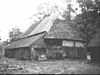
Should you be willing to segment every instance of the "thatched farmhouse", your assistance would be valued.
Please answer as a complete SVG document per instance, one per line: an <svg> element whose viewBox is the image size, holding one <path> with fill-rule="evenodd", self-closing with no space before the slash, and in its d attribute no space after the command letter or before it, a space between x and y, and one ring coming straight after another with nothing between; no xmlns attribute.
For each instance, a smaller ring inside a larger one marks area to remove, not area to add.
<svg viewBox="0 0 100 75"><path fill-rule="evenodd" d="M91 56L91 61L96 62L100 62L100 29L98 29L97 32L94 37L90 42L88 45L88 51L90 52Z"/></svg>
<svg viewBox="0 0 100 75"><path fill-rule="evenodd" d="M50 16L45 18L42 20L34 24L24 33L22 38L16 41L10 45L6 47L5 52L5 56L8 57L12 58L27 59L38 59L36 58L40 55L44 55L49 59L53 58L54 59L58 59L63 57L80 58L86 58L86 51L84 46L85 40L84 42L83 34L81 33L72 25L67 24L67 22L63 20L59 19L60 18L56 15L54 14Z"/></svg>

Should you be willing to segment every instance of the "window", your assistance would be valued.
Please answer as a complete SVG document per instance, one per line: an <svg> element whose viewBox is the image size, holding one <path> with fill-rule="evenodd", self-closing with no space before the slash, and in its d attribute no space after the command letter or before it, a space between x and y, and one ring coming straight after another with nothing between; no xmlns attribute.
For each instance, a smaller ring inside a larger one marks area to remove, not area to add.
<svg viewBox="0 0 100 75"><path fill-rule="evenodd" d="M72 41L68 41L64 40L63 42L63 46L72 47L74 46L74 42Z"/></svg>
<svg viewBox="0 0 100 75"><path fill-rule="evenodd" d="M75 47L84 47L84 44L81 42L75 42Z"/></svg>

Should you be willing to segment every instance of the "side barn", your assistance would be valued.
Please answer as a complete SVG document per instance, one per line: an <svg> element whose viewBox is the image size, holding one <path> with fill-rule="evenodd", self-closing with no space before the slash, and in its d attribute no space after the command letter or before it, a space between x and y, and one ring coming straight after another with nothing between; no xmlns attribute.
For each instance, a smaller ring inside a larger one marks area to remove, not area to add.
<svg viewBox="0 0 100 75"><path fill-rule="evenodd" d="M34 43L34 48L41 48L46 45L43 44L43 39L40 40L42 41L35 42L38 40L42 37L43 37L44 33L41 33L39 34L27 37L22 38L16 41L9 46L6 46L5 51L5 57L13 58L20 59L32 59L33 58L32 54L33 56L32 52L32 48Z"/></svg>

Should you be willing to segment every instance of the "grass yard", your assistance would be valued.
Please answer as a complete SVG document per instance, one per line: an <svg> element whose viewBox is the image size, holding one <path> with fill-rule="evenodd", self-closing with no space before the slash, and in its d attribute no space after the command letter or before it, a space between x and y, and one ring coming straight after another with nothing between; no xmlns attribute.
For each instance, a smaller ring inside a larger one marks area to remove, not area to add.
<svg viewBox="0 0 100 75"><path fill-rule="evenodd" d="M89 63L91 62L85 60L71 59L67 58L69 59L59 60L54 60L38 61L24 61L12 59L5 58L1 58L0 61L0 74L100 74L100 64L93 63Z"/></svg>

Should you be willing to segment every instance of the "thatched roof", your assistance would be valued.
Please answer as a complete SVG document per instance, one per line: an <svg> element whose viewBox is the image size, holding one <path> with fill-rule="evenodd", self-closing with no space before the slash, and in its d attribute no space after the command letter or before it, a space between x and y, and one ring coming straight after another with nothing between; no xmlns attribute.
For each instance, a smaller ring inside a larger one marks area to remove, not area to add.
<svg viewBox="0 0 100 75"><path fill-rule="evenodd" d="M94 37L90 42L88 45L88 47L100 47L100 30L98 30Z"/></svg>
<svg viewBox="0 0 100 75"><path fill-rule="evenodd" d="M39 33L46 31L47 33L45 37L46 38L55 38L66 39L79 40L83 41L83 34L80 33L80 31L77 31L74 26L69 25L68 23L58 19L58 15L54 14L53 14L50 16L45 18L40 22L33 25L25 32L27 32L27 36L29 36ZM56 21L59 20L57 24L56 22L54 25L55 20ZM37 26L34 26L35 25Z"/></svg>
<svg viewBox="0 0 100 75"><path fill-rule="evenodd" d="M51 16L47 17L40 21L32 25L28 28L24 34L22 34L22 38L17 40L18 41L13 42L11 45L6 47L6 49L10 49L23 47L27 47L31 45L32 44L34 44L36 46L38 43L38 46L42 45L40 46L44 45L43 42L43 38L44 34L39 34L45 32L45 31L49 31L52 25L53 25L53 21L57 18L57 15L53 14ZM40 43L41 41L42 43L43 44ZM38 34L38 35L37 36L37 34ZM42 38L41 39L41 37L42 37ZM37 40L39 41L36 41ZM37 43L34 43L35 42Z"/></svg>
<svg viewBox="0 0 100 75"><path fill-rule="evenodd" d="M22 47L28 47L31 46L32 44L35 44L39 46L45 46L43 40L41 37L43 37L44 36L44 33L42 33L34 36L34 35L33 36L26 37L16 41L10 45L8 46L6 46L6 49L13 49L13 48L22 48ZM42 40L37 42L37 40ZM40 39L41 38L41 39Z"/></svg>
<svg viewBox="0 0 100 75"><path fill-rule="evenodd" d="M53 38L64 39L77 40L81 40L82 42L83 38L81 38L80 34L81 33L77 31L73 26L69 25L68 25L66 21L62 21L58 22L58 23L53 25L50 30L46 35L45 38Z"/></svg>
<svg viewBox="0 0 100 75"><path fill-rule="evenodd" d="M29 35L29 36L32 35L42 32L47 31L48 32L53 24L53 23L57 17L57 15L52 14L51 16L44 18L44 19L41 23L37 25L37 27L33 30L32 31Z"/></svg>
<svg viewBox="0 0 100 75"><path fill-rule="evenodd" d="M27 36L25 37L29 36L40 33L46 31L48 32L53 24L53 23L58 17L58 15L56 14L52 14L52 15L44 18L38 22L30 26L22 36Z"/></svg>
<svg viewBox="0 0 100 75"><path fill-rule="evenodd" d="M33 44L35 46L41 46L39 45L44 46L44 40L43 42L44 38L52 38L50 37L55 38L66 39L75 40L79 40L83 41L83 40L80 36L79 32L73 28L74 27L67 24L67 23L61 20L56 24L56 22L54 25L55 20L57 20L58 16L59 15L52 14L51 16L47 17L40 21L34 24L30 27L29 28L23 35L22 38L16 41L9 46L6 47L6 49L10 49L24 47L28 47ZM44 32L46 32L45 36L44 33Z"/></svg>
<svg viewBox="0 0 100 75"><path fill-rule="evenodd" d="M22 34L22 37L26 37L29 36L29 35L39 24L42 20L40 20L40 21L33 24Z"/></svg>

